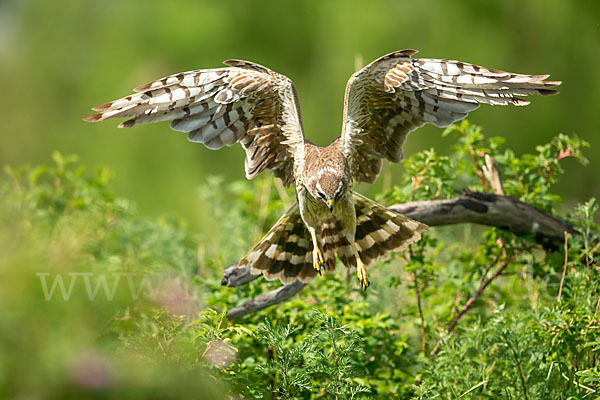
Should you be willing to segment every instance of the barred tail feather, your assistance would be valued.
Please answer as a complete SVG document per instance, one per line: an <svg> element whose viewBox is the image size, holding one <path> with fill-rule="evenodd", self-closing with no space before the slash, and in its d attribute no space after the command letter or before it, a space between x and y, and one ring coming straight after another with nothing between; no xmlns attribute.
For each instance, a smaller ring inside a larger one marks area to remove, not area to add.
<svg viewBox="0 0 600 400"><path fill-rule="evenodd" d="M316 271L313 266L312 252L313 246L308 230L301 218L297 202L286 211L282 217L238 264L240 268L250 266L252 275L263 274L267 280L280 279L285 285L297 280L307 283L315 277ZM378 257L387 255L390 251L397 251L420 239L420 232L428 227L423 224L389 210L383 206L357 193L353 193L357 222L355 240L360 258L366 266ZM353 246L342 234L343 228L340 222L332 219L323 222L323 230L317 235L328 271L334 271L336 262L336 255L346 267L357 267Z"/></svg>
<svg viewBox="0 0 600 400"><path fill-rule="evenodd" d="M312 245L309 233L301 218L297 202L286 211L278 221L242 260L238 263L238 267L245 267L250 265L252 274L263 274L266 279L271 280L278 278L285 284L291 283L297 279L303 282L307 282L315 278L316 272L312 264ZM331 265L335 266L335 257Z"/></svg>
<svg viewBox="0 0 600 400"><path fill-rule="evenodd" d="M421 236L420 232L424 231L427 227L426 225L394 212L358 193L353 193L353 199L355 206L357 221L355 240L361 260L366 266L378 257L383 256L392 251L398 251L404 248L409 244L418 241ZM338 256L346 266L357 266L354 257L349 257L351 248L341 248L338 252Z"/></svg>

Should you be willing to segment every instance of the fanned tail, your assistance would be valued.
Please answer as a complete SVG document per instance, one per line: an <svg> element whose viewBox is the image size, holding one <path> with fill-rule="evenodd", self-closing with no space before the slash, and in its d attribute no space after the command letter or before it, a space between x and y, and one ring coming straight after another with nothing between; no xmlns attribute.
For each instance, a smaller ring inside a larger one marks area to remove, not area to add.
<svg viewBox="0 0 600 400"><path fill-rule="evenodd" d="M252 275L263 274L267 280L279 279L286 285L298 279L302 282L308 282L314 278L317 273L313 266L312 252L313 247L309 232L301 218L298 205L294 203L251 251L238 263L238 268L250 266ZM357 193L353 193L357 222L355 241L361 259L366 266L378 257L383 256L392 251L398 251L421 238L420 233L428 227L421 223L389 210L383 206ZM343 230L340 221L324 221L322 231L318 238L321 245L327 271L334 271L336 262L336 255L346 267L356 267L356 260L352 244L340 234Z"/></svg>
<svg viewBox="0 0 600 400"><path fill-rule="evenodd" d="M365 265L369 264L378 257L383 256L392 251L398 251L421 238L421 232L427 229L426 225L394 212L374 201L364 196L354 192L353 199L356 212L357 228L356 226L355 242L357 246L359 255ZM356 261L351 245L339 246L337 252L338 257L346 267L356 267Z"/></svg>
<svg viewBox="0 0 600 400"><path fill-rule="evenodd" d="M251 266L251 273L255 275L262 273L266 279L271 280L278 278L285 284L291 283L297 279L304 283L313 279L317 273L312 264L312 251L313 247L309 233L301 218L298 205L296 202L284 214L251 251L238 263L239 267ZM332 270L335 266L335 255L326 261L327 268Z"/></svg>

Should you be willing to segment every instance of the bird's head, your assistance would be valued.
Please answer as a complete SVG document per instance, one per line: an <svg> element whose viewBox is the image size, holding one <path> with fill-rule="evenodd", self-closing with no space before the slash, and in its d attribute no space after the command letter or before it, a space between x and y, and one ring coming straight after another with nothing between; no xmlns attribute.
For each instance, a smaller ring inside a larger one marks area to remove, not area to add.
<svg viewBox="0 0 600 400"><path fill-rule="evenodd" d="M326 165L318 169L307 187L308 190L313 197L319 201L323 202L329 209L332 213L335 205L343 196L346 192L348 188L348 177L343 168L336 168L332 166Z"/></svg>

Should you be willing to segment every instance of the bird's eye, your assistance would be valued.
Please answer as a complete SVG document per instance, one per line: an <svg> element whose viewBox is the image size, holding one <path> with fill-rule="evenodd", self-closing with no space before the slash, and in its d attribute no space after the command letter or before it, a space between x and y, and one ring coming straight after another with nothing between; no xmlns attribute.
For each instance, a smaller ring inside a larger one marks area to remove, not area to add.
<svg viewBox="0 0 600 400"><path fill-rule="evenodd" d="M325 194L319 191L317 193L317 197L322 200L326 199L325 198Z"/></svg>
<svg viewBox="0 0 600 400"><path fill-rule="evenodd" d="M343 193L343 192L341 189L337 191L334 197L336 202L340 199Z"/></svg>

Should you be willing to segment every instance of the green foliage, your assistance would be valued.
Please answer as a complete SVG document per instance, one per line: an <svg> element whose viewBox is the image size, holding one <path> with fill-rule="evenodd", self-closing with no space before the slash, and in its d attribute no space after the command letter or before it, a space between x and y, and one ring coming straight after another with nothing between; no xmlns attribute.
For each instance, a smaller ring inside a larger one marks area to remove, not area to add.
<svg viewBox="0 0 600 400"><path fill-rule="evenodd" d="M367 293L360 291L352 274L340 271L318 279L289 301L232 322L223 317L228 309L280 284L259 279L237 288L220 287L221 269L237 260L271 226L294 197L270 178L249 182L230 182L214 177L198 191L212 212L213 234L194 237L179 219L141 217L130 202L114 197L108 185L113 173L103 167L88 175L75 159L55 153L51 166L9 168L0 188L0 354L0 397L83 398L146 398L204 398L365 399L585 399L597 397L600 374L596 360L600 337L598 322L599 286L597 202L593 199L576 207L567 217L579 232L568 237L567 249L544 250L532 237L472 226L431 229L409 251L369 268L373 284ZM462 189L490 190L481 171L487 155L496 159L506 193L553 212L559 199L550 191L563 172L559 162L568 155L585 162L582 153L587 143L561 134L532 154L515 155L499 138L485 138L481 128L464 122L445 131L456 140L454 151L446 156L427 150L406 159L404 181L379 196L386 203L450 197Z"/></svg>
<svg viewBox="0 0 600 400"><path fill-rule="evenodd" d="M404 161L406 172L402 177L401 183L384 193L384 198L390 203L404 202L414 200L441 199L448 198L467 187L474 190L488 190L489 185L482 172L485 163L484 155L491 156L497 161L501 179L504 185L505 194L514 197L547 211L553 211L560 198L549 191L564 172L559 162L566 157L576 158L585 166L589 162L582 154L583 150L589 147L588 143L578 138L560 134L547 144L536 146L536 154L524 154L518 157L512 149L504 149L505 138L499 137L485 138L481 128L464 120L459 124L452 125L445 129L443 136L455 136L456 143L450 156L440 156L432 149L413 154Z"/></svg>
<svg viewBox="0 0 600 400"><path fill-rule="evenodd" d="M257 368L271 378L271 390L284 398L292 399L300 397L310 398L311 391L317 392L320 398L336 398L351 399L356 398L358 394L368 392L368 388L353 381L353 377L360 381L359 369L362 370L364 363L358 364L364 354L360 337L346 326L340 326L335 317L318 311L312 315L320 324L298 341L292 339L300 328L291 325L275 327L267 320L257 330L257 339L269 349L269 360L266 366L260 364Z"/></svg>
<svg viewBox="0 0 600 400"><path fill-rule="evenodd" d="M194 342L186 320L172 313L181 314L196 302L177 284L190 279L195 263L194 243L178 222L170 219L151 220L135 216L135 211L128 202L113 197L106 186L110 173L101 167L89 178L74 158L54 154L54 165L14 170L7 168L9 179L2 182L0 216L0 311L3 316L0 327L0 397L77 398L122 398L125 390L128 398L186 398L202 389L206 399L223 398L224 387L206 374L207 367L195 362Z"/></svg>

